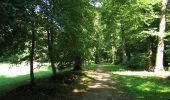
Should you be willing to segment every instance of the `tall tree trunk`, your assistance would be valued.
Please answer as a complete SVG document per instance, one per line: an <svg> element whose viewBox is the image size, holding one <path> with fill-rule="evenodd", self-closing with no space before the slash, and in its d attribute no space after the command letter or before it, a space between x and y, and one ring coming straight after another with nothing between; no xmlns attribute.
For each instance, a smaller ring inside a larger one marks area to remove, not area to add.
<svg viewBox="0 0 170 100"><path fill-rule="evenodd" d="M121 24L121 30L122 30L121 34L122 42L122 64L125 65L126 65L127 61L127 57L126 48L126 39L125 38L123 26Z"/></svg>
<svg viewBox="0 0 170 100"><path fill-rule="evenodd" d="M33 63L34 59L34 55L35 43L35 32L34 27L33 25L32 34L32 38L31 36L32 40L30 54L30 73L31 85L34 85L35 84L34 71L34 67L33 69L34 64Z"/></svg>
<svg viewBox="0 0 170 100"><path fill-rule="evenodd" d="M47 30L48 40L48 53L51 65L52 69L53 76L57 75L56 74L56 70L54 62L53 51L53 35L49 29Z"/></svg>
<svg viewBox="0 0 170 100"><path fill-rule="evenodd" d="M54 62L53 49L53 35L52 30L50 25L50 27L49 29L47 25L47 30L48 44L48 54L50 61L52 70L53 76L56 76L56 70ZM47 17L46 21L47 19L47 24L50 20L51 23L49 24L54 24L52 22L54 21L48 17L50 16L48 16ZM49 14L48 11L48 7L46 7L47 16L48 15ZM46 4L48 4L48 0L45 0Z"/></svg>
<svg viewBox="0 0 170 100"><path fill-rule="evenodd" d="M113 46L112 47L112 64L115 64L116 55L115 57L116 48Z"/></svg>
<svg viewBox="0 0 170 100"><path fill-rule="evenodd" d="M152 60L153 62L152 57L152 53L153 55L152 48L151 37L148 37L148 51L147 49L148 53L148 71L153 71L154 69L153 70L153 65Z"/></svg>
<svg viewBox="0 0 170 100"><path fill-rule="evenodd" d="M52 31L51 33L51 63L53 74L54 75L56 75L56 70L54 60L54 47L53 49L54 45L54 35Z"/></svg>
<svg viewBox="0 0 170 100"><path fill-rule="evenodd" d="M158 41L157 53L156 57L156 61L155 72L159 72L164 71L163 62L164 48L164 38L165 34L166 22L166 16L168 5L168 0L163 0L162 3L162 8L161 12L162 10L161 20L159 28Z"/></svg>

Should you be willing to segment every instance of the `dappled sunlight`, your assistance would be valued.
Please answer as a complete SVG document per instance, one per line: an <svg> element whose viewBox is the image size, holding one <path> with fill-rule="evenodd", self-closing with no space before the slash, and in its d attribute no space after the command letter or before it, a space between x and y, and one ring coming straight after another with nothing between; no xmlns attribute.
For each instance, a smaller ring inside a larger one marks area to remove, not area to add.
<svg viewBox="0 0 170 100"><path fill-rule="evenodd" d="M84 89L75 89L77 88L73 89L72 93L73 92L75 93L82 92L86 92L86 90Z"/></svg>
<svg viewBox="0 0 170 100"><path fill-rule="evenodd" d="M107 84L97 83L93 85L90 85L87 87L92 88L109 88L109 86Z"/></svg>
<svg viewBox="0 0 170 100"><path fill-rule="evenodd" d="M92 77L94 79L95 83L96 84L89 84L88 87L90 89L94 89L101 88L99 89L104 88L109 88L110 87L108 83L109 83L110 78L110 74L102 72L99 68L97 71L90 71L86 72L87 74L87 76Z"/></svg>
<svg viewBox="0 0 170 100"><path fill-rule="evenodd" d="M140 83L142 84L136 87L136 88L143 91L151 91L152 88L155 88L151 86L155 86L154 82L147 81L144 83Z"/></svg>
<svg viewBox="0 0 170 100"><path fill-rule="evenodd" d="M125 71L121 72L113 72L112 75L113 80L116 80L121 88L122 88L130 95L134 95L132 96L136 99L144 99L151 98L149 99L157 98L159 100L163 100L167 98L169 98L169 96L168 96L170 92L169 81L165 79L165 78L168 73L167 73L163 75L161 73L161 75L153 72L137 71Z"/></svg>

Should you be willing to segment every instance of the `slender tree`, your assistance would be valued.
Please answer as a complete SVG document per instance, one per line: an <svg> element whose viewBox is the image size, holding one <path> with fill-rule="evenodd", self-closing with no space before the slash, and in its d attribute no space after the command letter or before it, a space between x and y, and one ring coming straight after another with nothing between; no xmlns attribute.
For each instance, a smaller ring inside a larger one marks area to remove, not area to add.
<svg viewBox="0 0 170 100"><path fill-rule="evenodd" d="M151 37L150 35L147 39L148 46L147 50L148 52L148 71L153 71L154 67L153 69L153 62L152 64L153 58L152 60L153 53L152 48Z"/></svg>
<svg viewBox="0 0 170 100"><path fill-rule="evenodd" d="M54 59L53 52L54 54L53 49L53 34L51 30L47 30L48 40L48 52L51 65L53 74L54 77L56 74L56 70L54 62Z"/></svg>
<svg viewBox="0 0 170 100"><path fill-rule="evenodd" d="M127 57L126 46L126 41L124 29L122 23L121 24L121 32L122 46L122 64L125 65L126 65L127 61Z"/></svg>
<svg viewBox="0 0 170 100"><path fill-rule="evenodd" d="M35 84L34 71L34 62L33 64L34 59L35 47L35 22L33 21L36 21L32 19L32 29L31 34L32 32L31 39L31 43L30 56L30 78L31 82L30 80L32 86L33 85ZM34 13L33 9L32 12L33 13Z"/></svg>

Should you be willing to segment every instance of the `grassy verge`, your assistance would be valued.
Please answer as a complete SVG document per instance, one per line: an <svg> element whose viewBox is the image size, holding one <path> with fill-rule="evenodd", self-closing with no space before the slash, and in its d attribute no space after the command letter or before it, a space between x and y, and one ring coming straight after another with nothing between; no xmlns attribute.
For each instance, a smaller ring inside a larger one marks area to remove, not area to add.
<svg viewBox="0 0 170 100"><path fill-rule="evenodd" d="M28 84L30 81L29 71L29 67L27 66L23 66L10 68L10 65L5 63L1 63L0 66L0 96L6 95L6 93L7 93L12 90L12 91L16 89L17 88L21 87ZM36 83L40 84L40 86L45 87L49 87L53 88L53 86L56 87L60 87L58 83L56 84L54 84L47 81L51 78L49 78L52 73L50 68L47 66L45 66L34 70L35 77L36 81ZM71 71L67 70L57 73L59 74L57 78L60 81L65 81L69 84L73 82L70 81L74 80L72 78L79 78L76 80L80 80L80 82L82 78L83 82L89 80L86 76L82 75L73 75L73 73ZM63 91L66 90L68 90L64 88L73 89L71 92L72 94L72 91L84 90L87 84L79 84L79 82L76 83L71 85L73 86L69 87L64 87ZM90 65L83 67L83 70L93 70L97 67L94 65ZM19 98L19 96L21 94L17 94ZM65 83L63 84L62 82L63 86ZM68 93L70 91L69 89ZM17 89L16 92L18 91ZM86 83L88 83L87 81ZM23 88L25 88L24 86ZM81 77L78 77L79 76ZM51 85L52 84L54 85ZM22 92L22 89L21 90Z"/></svg>
<svg viewBox="0 0 170 100"><path fill-rule="evenodd" d="M31 87L28 85L29 79L29 74L24 75L20 75L12 77L3 77L5 78L0 77L0 79L4 80L2 85L0 86L4 85L5 86L0 88L4 88L5 91L7 91L7 94L2 95L0 98L2 100L59 100L80 100L80 99L85 91L86 93L86 90L91 81L91 79L82 72L69 71L59 72L55 78L55 79L50 80L52 79L48 77L51 75L51 71L48 70L44 71L40 70L42 71L39 71L35 72L37 86ZM6 82L9 80L10 80L10 82ZM10 88L10 92L9 90Z"/></svg>
<svg viewBox="0 0 170 100"><path fill-rule="evenodd" d="M112 79L117 81L119 88L123 89L123 90L134 98L134 100L169 100L170 96L169 93L170 95L170 82L167 80L156 77L142 76L127 76L123 75L113 74L112 77Z"/></svg>
<svg viewBox="0 0 170 100"><path fill-rule="evenodd" d="M130 96L135 100L170 100L170 81L164 77L168 75L167 73L157 75L157 74L151 72L139 71L131 71L129 70L125 67L109 65L103 65L103 69L106 71L108 71L112 72L112 79L117 82L118 87Z"/></svg>
<svg viewBox="0 0 170 100"><path fill-rule="evenodd" d="M1 68L0 75L0 95L4 95L7 92L21 85L29 83L30 78L29 73L29 67L27 66L16 67L10 68L9 66L11 65L7 64L0 64L0 70ZM44 67L37 69L34 70L35 74L35 78L38 79L42 77L47 77L51 75L51 73L50 69L47 68L47 66L44 66Z"/></svg>

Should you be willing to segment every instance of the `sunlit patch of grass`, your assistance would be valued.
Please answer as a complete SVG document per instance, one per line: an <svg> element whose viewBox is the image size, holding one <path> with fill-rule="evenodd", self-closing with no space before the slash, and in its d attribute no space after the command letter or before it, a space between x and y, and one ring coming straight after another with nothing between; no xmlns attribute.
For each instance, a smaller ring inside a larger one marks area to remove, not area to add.
<svg viewBox="0 0 170 100"><path fill-rule="evenodd" d="M103 70L107 71L112 73L112 80L117 82L117 85L119 89L124 90L124 92L128 94L129 96L133 97L134 100L169 100L170 98L170 81L165 78L170 75L170 72L158 73L143 71L132 71L127 68L127 67L111 65L109 64L107 64L102 66Z"/></svg>
<svg viewBox="0 0 170 100"><path fill-rule="evenodd" d="M101 66L104 71L127 71L129 69L127 67L123 66L116 65L110 64L104 64Z"/></svg>
<svg viewBox="0 0 170 100"><path fill-rule="evenodd" d="M170 97L170 81L163 78L161 78L152 74L151 73L146 75L146 73L141 74L141 72L128 72L126 76L125 72L123 75L120 71L119 73L113 73L112 76L113 80L116 80L118 82L118 86L127 92L129 95L133 95L134 99L145 100L147 99L152 100L162 100L169 99ZM130 73L132 74L129 74Z"/></svg>
<svg viewBox="0 0 170 100"><path fill-rule="evenodd" d="M10 90L16 87L24 84L29 83L30 79L29 72L29 66L22 66L16 67L17 66L12 67L11 69L9 64L2 64L1 62L0 67L0 95L4 94L5 92ZM35 73L35 77L36 79L39 78L46 76L50 76L51 74L50 68L49 70L47 67L48 66L44 66L40 68L36 68L34 71Z"/></svg>
<svg viewBox="0 0 170 100"><path fill-rule="evenodd" d="M92 70L96 70L97 66L97 64L92 64L90 65L85 65L83 66L83 70L87 71Z"/></svg>

